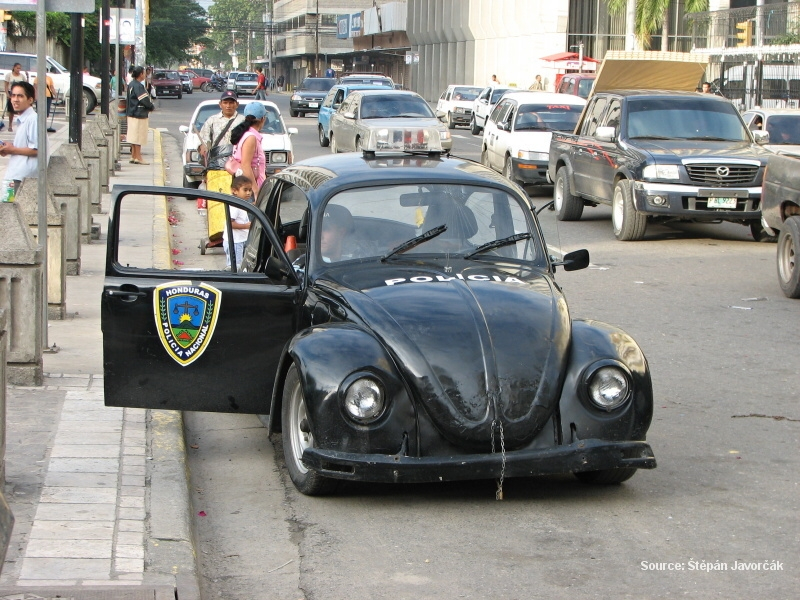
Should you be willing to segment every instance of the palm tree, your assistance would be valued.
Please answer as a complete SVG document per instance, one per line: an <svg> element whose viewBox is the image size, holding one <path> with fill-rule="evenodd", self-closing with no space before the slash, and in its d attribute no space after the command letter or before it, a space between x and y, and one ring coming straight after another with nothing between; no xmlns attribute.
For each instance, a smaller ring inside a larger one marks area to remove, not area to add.
<svg viewBox="0 0 800 600"><path fill-rule="evenodd" d="M609 13L616 15L624 15L629 2L635 2L635 34L638 42L642 48L649 49L652 35L661 28L661 49L666 51L668 47L668 11L671 0L606 0ZM706 11L709 4L708 0L685 0L684 9L686 13Z"/></svg>

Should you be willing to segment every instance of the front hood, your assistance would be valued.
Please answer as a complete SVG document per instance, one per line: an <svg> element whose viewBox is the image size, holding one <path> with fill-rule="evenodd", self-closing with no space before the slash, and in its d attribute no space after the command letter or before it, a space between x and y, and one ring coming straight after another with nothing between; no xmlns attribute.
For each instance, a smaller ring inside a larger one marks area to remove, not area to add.
<svg viewBox="0 0 800 600"><path fill-rule="evenodd" d="M800 156L800 145L774 144L768 144L763 147L774 153L779 154L784 154L796 156Z"/></svg>
<svg viewBox="0 0 800 600"><path fill-rule="evenodd" d="M758 160L765 164L770 153L762 148L749 142L743 142L695 140L678 139L674 140L649 140L635 140L636 146L640 149L650 153L654 158L665 157L675 157L679 160L688 158L725 160L729 159ZM667 162L678 162L671 160Z"/></svg>
<svg viewBox="0 0 800 600"><path fill-rule="evenodd" d="M571 332L567 303L548 275L540 271L521 271L463 261L446 271L432 264L378 265L366 268L329 270L324 277L353 312L390 350L419 403L442 435L454 444L487 449L492 439L492 421L502 422L507 449L527 444L548 420L558 402Z"/></svg>
<svg viewBox="0 0 800 600"><path fill-rule="evenodd" d="M292 150L292 145L289 139L289 136L285 134L274 134L262 133L262 140L261 144L262 148L265 152L271 151Z"/></svg>
<svg viewBox="0 0 800 600"><path fill-rule="evenodd" d="M522 132L514 132L512 137L513 141L513 146L518 149L538 152L549 153L550 143L552 136L552 131L524 131Z"/></svg>

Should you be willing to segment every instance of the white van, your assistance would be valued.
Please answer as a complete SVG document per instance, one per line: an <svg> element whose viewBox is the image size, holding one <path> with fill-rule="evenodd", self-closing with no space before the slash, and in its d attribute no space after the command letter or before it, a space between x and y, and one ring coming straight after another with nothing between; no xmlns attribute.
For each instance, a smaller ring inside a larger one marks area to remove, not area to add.
<svg viewBox="0 0 800 600"><path fill-rule="evenodd" d="M758 105L764 108L798 108L800 104L800 67L796 65L786 65L768 64L762 66L762 102ZM758 70L755 65L738 65L729 68L725 71L723 91L725 96L733 101L738 108L752 108L756 100L756 95L758 88ZM720 84L719 80L715 80L715 89Z"/></svg>
<svg viewBox="0 0 800 600"><path fill-rule="evenodd" d="M7 73L11 71L15 63L21 63L22 71L27 74L28 80L32 83L37 74L37 56L33 54L27 54L12 52L0 52L0 79L4 78ZM48 56L47 61L47 73L52 79L57 92L64 98L68 96L70 85L70 74L67 68ZM84 73L83 78L83 97L85 110L88 115L100 101L102 85L101 79Z"/></svg>

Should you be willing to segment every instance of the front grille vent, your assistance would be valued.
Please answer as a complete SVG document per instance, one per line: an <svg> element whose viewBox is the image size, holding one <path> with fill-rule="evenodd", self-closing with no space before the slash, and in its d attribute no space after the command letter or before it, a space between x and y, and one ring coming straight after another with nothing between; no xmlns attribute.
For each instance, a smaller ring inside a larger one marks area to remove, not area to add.
<svg viewBox="0 0 800 600"><path fill-rule="evenodd" d="M686 166L689 177L691 181L696 183L718 187L733 187L753 183L757 176L760 167L752 165L727 164L691 164Z"/></svg>

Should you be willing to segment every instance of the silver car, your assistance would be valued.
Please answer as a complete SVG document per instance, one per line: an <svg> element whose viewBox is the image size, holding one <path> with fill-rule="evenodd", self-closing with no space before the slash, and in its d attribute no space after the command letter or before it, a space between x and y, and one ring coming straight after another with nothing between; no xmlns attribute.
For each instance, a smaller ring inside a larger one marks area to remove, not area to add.
<svg viewBox="0 0 800 600"><path fill-rule="evenodd" d="M344 101L336 112L332 114L330 121L330 148L333 153L353 151L367 148L367 141L385 137L390 134L395 138L401 135L412 140L421 147L435 141L435 145L449 155L452 148L452 138L450 132L436 117L427 102L418 94L408 91L377 88L373 90L353 91Z"/></svg>

